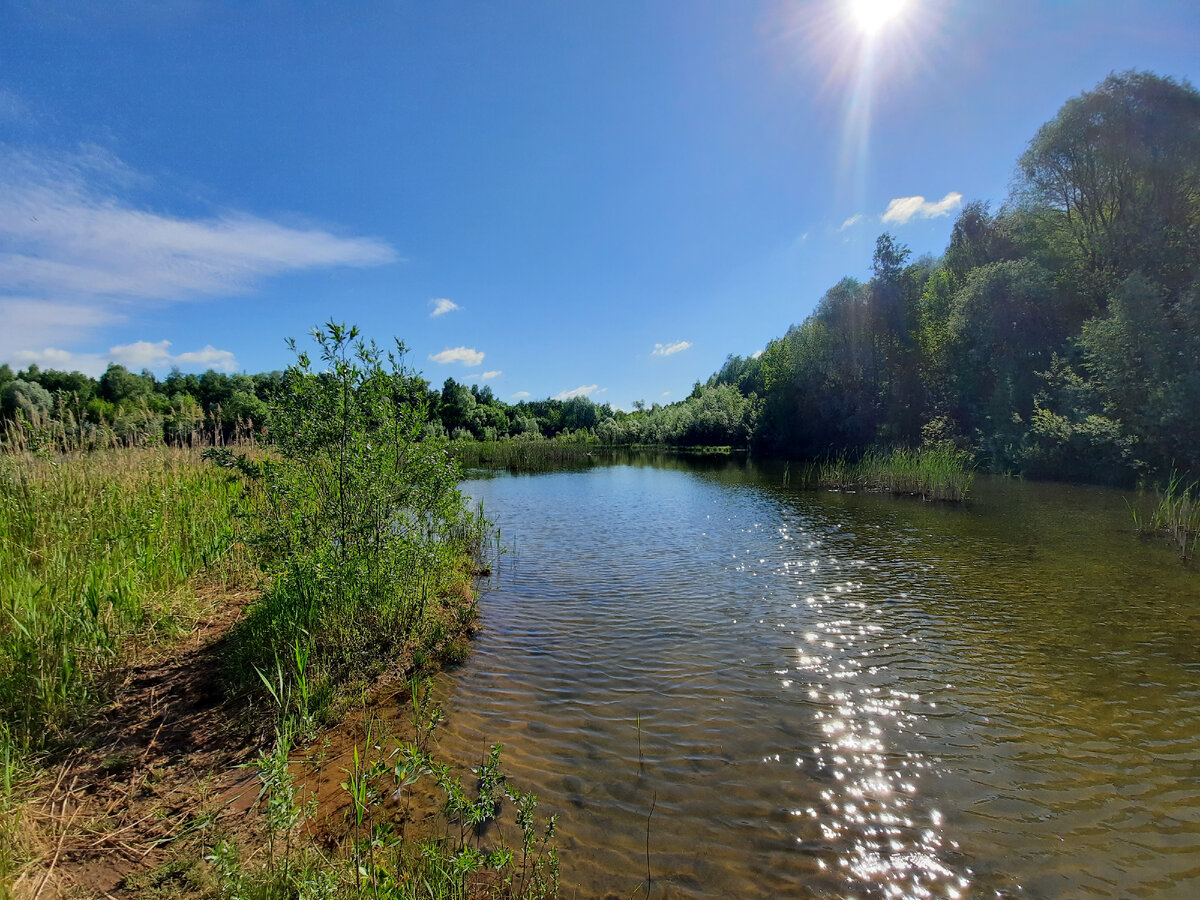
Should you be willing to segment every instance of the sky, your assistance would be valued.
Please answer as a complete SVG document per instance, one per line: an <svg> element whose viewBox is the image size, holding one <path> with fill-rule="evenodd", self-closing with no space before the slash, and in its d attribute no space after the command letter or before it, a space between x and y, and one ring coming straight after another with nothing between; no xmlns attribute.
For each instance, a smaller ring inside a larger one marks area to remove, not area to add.
<svg viewBox="0 0 1200 900"><path fill-rule="evenodd" d="M1139 69L1200 83L1200 3L905 0L893 11L888 0L584 0L541 2L284 2L280 0L0 0L0 362L101 373L110 362L153 371L269 371L294 360L285 343L330 320L355 324L381 344L404 340L407 364L439 387L447 377L488 386L502 399L585 396L620 408L681 399L733 354L752 355L810 313L825 291L844 276L868 278L875 238L887 230L917 255L941 253L963 202L1004 203L1026 143L1064 102L1116 71Z"/></svg>

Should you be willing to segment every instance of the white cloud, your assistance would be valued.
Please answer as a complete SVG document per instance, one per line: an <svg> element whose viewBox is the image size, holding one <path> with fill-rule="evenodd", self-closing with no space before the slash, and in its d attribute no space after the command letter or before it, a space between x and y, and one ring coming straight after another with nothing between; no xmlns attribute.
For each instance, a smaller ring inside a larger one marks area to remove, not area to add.
<svg viewBox="0 0 1200 900"><path fill-rule="evenodd" d="M661 395L663 398L668 397L672 394L670 391L663 391Z"/></svg>
<svg viewBox="0 0 1200 900"><path fill-rule="evenodd" d="M590 385L583 385L571 390L566 390L555 395L553 399L563 401L579 397L590 397L594 394L599 394L605 392L608 388L600 388L595 384Z"/></svg>
<svg viewBox="0 0 1200 900"><path fill-rule="evenodd" d="M530 397L531 393L527 391L517 391L511 395L511 399L519 400L520 399L524 399Z"/></svg>
<svg viewBox="0 0 1200 900"><path fill-rule="evenodd" d="M493 370L489 371L484 371L481 376L481 380L488 380L496 378L502 375L502 370Z"/></svg>
<svg viewBox="0 0 1200 900"><path fill-rule="evenodd" d="M19 311L17 319L8 318L0 344L0 354L11 354L52 342L58 346L83 342L100 327L125 318L142 305L245 293L267 278L298 271L339 266L371 267L397 260L393 247L375 238L338 236L323 228L287 225L233 209L206 216L176 214L137 202L132 196L152 183L103 150L85 147L70 155L37 155L0 144L0 309Z"/></svg>
<svg viewBox="0 0 1200 900"><path fill-rule="evenodd" d="M434 307L430 314L430 317L439 317L447 313L462 309L459 305L446 298L436 298L429 301Z"/></svg>
<svg viewBox="0 0 1200 900"><path fill-rule="evenodd" d="M138 370L145 368L152 368L163 365L170 357L169 351L170 341L164 340L154 343L143 341L135 342L131 344L114 346L109 351L114 361L131 369Z"/></svg>
<svg viewBox="0 0 1200 900"><path fill-rule="evenodd" d="M855 214L844 221L841 225L838 230L843 231L863 221L866 217L862 214Z"/></svg>
<svg viewBox="0 0 1200 900"><path fill-rule="evenodd" d="M429 356L429 360L441 364L462 363L467 366L477 366L483 361L485 354L474 349L461 346L454 348L450 348Z"/></svg>
<svg viewBox="0 0 1200 900"><path fill-rule="evenodd" d="M232 352L218 349L209 344L199 350L186 352L173 357L172 364L185 368L210 368L221 371L232 372L239 368Z"/></svg>
<svg viewBox="0 0 1200 900"><path fill-rule="evenodd" d="M932 218L947 215L959 207L963 198L962 193L951 191L938 202L928 201L921 195L891 199L882 217L882 222L903 225L913 218Z"/></svg>
<svg viewBox="0 0 1200 900"><path fill-rule="evenodd" d="M750 359L759 359L763 354L766 350L761 349L751 354Z"/></svg>
<svg viewBox="0 0 1200 900"><path fill-rule="evenodd" d="M687 349L693 345L687 341L680 341L668 344L656 343L651 356L669 356Z"/></svg>
<svg viewBox="0 0 1200 900"><path fill-rule="evenodd" d="M48 347L38 350L26 349L13 352L9 358L19 366L37 365L41 367L77 371L96 377L103 373L110 363L116 363L136 372L146 368L161 371L173 366L192 371L212 369L234 373L239 367L233 352L208 345L199 350L173 354L169 350L172 342L163 340L156 342L138 341L130 344L113 346L105 353L74 352L56 347Z"/></svg>

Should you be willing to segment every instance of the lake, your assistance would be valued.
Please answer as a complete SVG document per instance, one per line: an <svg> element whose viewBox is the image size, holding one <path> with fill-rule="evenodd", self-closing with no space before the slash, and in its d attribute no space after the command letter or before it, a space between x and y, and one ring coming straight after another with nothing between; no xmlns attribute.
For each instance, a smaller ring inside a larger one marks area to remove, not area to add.
<svg viewBox="0 0 1200 900"><path fill-rule="evenodd" d="M464 485L498 527L506 552L482 599L482 628L467 662L438 680L448 718L439 735L442 752L467 762L496 740L517 786L540 795L542 812L558 813L565 897L644 897L648 867L655 897L1200 897L1200 577L1164 544L1137 537L1121 491L980 478L965 506L865 494L803 491L786 486L780 469L723 459L695 465L673 457L632 457L632 463L541 475L480 477Z"/></svg>

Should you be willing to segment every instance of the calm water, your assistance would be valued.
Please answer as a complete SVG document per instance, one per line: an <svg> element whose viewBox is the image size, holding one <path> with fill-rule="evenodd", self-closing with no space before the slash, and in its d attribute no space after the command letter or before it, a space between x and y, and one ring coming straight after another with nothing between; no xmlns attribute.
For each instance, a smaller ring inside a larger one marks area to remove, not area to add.
<svg viewBox="0 0 1200 900"><path fill-rule="evenodd" d="M1167 549L1135 538L1121 493L1088 488L983 482L966 509L863 494L813 493L784 488L779 475L732 462L701 468L663 461L536 476L502 476L468 483L511 548L483 602L483 628L468 662L441 681L448 716L441 749L466 761L493 739L504 742L507 770L559 817L565 896L630 897L645 882L647 818L655 897L1197 897L1200 883L1200 579Z"/></svg>

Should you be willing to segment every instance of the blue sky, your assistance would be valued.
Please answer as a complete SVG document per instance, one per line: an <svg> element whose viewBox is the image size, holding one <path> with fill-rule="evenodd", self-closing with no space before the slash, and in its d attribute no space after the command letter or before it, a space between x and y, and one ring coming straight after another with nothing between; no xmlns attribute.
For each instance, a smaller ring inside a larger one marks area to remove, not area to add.
<svg viewBox="0 0 1200 900"><path fill-rule="evenodd" d="M1110 72L1136 68L1200 82L1200 5L1193 2L963 2L908 0L892 20L867 36L846 0L839 2L655 2L277 2L0 0L0 360L99 373L111 359L136 368L261 372L291 361L283 342L330 318L355 323L381 342L403 338L411 364L438 386L447 377L488 384L503 399L581 394L619 406L679 399L732 353L752 354L809 313L824 291L844 275L867 276L875 236L888 229L917 253L941 251L962 201L1003 201L1023 146L1066 99L1094 86Z"/></svg>

